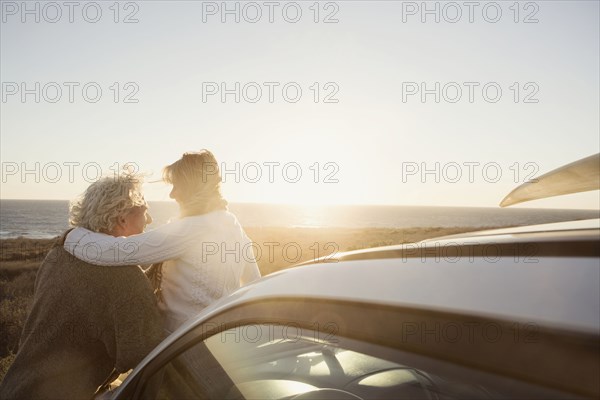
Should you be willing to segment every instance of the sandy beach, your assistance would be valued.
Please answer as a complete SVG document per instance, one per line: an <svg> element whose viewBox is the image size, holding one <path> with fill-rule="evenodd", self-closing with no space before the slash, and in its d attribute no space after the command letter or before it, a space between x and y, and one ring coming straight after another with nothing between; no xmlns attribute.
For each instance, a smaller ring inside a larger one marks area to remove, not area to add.
<svg viewBox="0 0 600 400"><path fill-rule="evenodd" d="M328 228L247 228L246 232L253 242L253 247L262 276L293 266L298 263L325 256L338 251L346 251L381 246L416 242L424 239L475 230L472 228L418 228L396 229L371 228L359 229ZM36 273L48 250L54 245L55 239L30 239L19 238L0 240L0 330L3 334L0 338L0 379L4 376L18 348L18 340L31 303Z"/></svg>

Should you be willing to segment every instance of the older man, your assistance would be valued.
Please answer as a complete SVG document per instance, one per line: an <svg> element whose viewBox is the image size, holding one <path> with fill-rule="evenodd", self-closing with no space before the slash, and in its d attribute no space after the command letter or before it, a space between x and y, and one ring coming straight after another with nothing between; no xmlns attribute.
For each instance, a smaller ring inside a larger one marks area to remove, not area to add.
<svg viewBox="0 0 600 400"><path fill-rule="evenodd" d="M67 253L62 246L65 237L48 253L37 274L33 304L22 333L19 350L0 387L0 399L76 399L91 398L98 387L116 372L121 373L133 368L161 340L162 324L152 288L139 266L107 268L88 265ZM81 198L70 205L70 221L72 225L116 236L125 236L140 233L151 220L141 192L141 180L136 176L125 175L117 177L104 178L92 184Z"/></svg>

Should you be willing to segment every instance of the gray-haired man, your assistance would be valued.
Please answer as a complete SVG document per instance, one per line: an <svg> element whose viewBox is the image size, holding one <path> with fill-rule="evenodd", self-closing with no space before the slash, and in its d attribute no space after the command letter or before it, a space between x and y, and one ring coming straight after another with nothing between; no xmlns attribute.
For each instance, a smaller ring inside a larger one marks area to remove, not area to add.
<svg viewBox="0 0 600 400"><path fill-rule="evenodd" d="M121 373L133 368L143 357L159 343L162 335L162 324L153 291L142 270L137 266L108 268L92 266L71 256L63 247L64 236L43 261L36 278L33 304L22 333L19 350L0 387L0 399L74 399L91 398L98 387L114 372ZM70 221L72 225L117 236L126 236L142 232L146 224L151 221L141 191L141 180L135 176L124 175L112 178L104 178L92 184L81 198L71 204Z"/></svg>

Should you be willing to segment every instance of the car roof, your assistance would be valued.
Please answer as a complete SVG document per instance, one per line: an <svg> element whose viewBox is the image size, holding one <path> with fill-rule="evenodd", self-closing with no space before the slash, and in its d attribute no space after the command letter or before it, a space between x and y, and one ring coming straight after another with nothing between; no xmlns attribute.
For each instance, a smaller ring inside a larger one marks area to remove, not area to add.
<svg viewBox="0 0 600 400"><path fill-rule="evenodd" d="M565 224L548 224L553 226L524 227L515 229L479 232L480 238L496 237L501 239L498 243L509 240L511 235L526 235L530 244L532 236L546 241L545 233L557 234L563 228L562 237L573 241L577 255L551 254L547 256L542 253L529 259L508 257L487 259L480 256L444 259L431 254L426 259L419 255L381 258L363 258L295 267L266 276L208 307L205 313L210 313L242 303L270 299L296 298L350 301L388 306L405 307L461 313L466 315L494 317L600 334L600 305L599 220ZM424 248L430 248L449 239L421 242ZM556 243L548 242L550 249L561 248ZM478 235L462 236L473 241ZM382 249L372 249L376 255ZM406 245L400 247L407 251ZM542 232L536 236L533 232Z"/></svg>
<svg viewBox="0 0 600 400"><path fill-rule="evenodd" d="M600 269L597 263L583 258L573 259L549 258L541 264L468 262L456 263L424 263L419 259L405 259L363 260L306 266L291 269L265 277L260 282L241 289L236 294L236 301L250 301L269 298L316 298L359 302L434 310L481 316L492 316L506 319L600 333Z"/></svg>

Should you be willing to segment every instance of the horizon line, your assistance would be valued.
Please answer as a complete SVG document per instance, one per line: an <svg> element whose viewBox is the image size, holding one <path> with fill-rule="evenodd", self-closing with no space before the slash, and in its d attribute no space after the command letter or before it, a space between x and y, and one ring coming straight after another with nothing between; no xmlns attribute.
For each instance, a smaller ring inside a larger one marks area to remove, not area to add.
<svg viewBox="0 0 600 400"><path fill-rule="evenodd" d="M376 204L372 203L337 203L315 204L281 203L241 201L242 202L228 202L228 204L255 205L289 206L294 207L318 207L353 206L376 207L425 207L438 208L442 207L449 208L458 208L473 209L477 208L496 209L527 209L550 210L570 210L593 211L600 211L600 208L568 208L546 207L533 207L529 204L522 203L516 206L509 207L491 206L473 206L465 205L461 206L453 205L427 205L405 204L381 203ZM28 199L6 198L0 198L0 201L64 201L68 202L72 200L64 199ZM148 200L149 203L171 203L176 204L175 200ZM522 205L524 207L518 207Z"/></svg>

